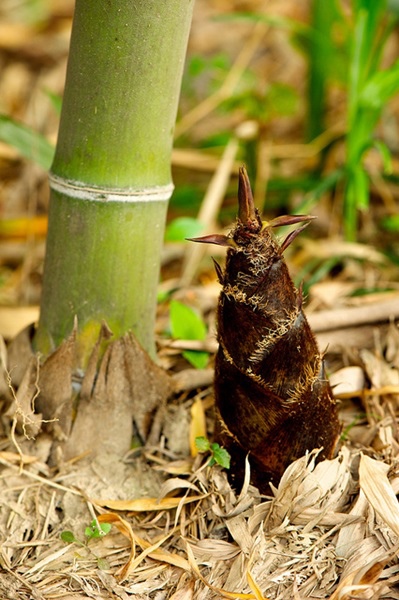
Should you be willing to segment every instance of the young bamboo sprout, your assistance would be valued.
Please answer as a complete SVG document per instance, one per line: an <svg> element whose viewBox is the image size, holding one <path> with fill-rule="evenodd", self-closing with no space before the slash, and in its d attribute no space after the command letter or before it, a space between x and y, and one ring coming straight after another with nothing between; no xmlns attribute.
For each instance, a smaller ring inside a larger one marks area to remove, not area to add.
<svg viewBox="0 0 399 600"><path fill-rule="evenodd" d="M324 371L323 358L302 309L302 292L295 288L282 253L313 218L305 215L279 217L269 223L263 224L253 202L250 184L245 168L240 168L238 199L239 205L237 224L227 236L213 235L193 240L228 246L225 270L217 264L216 271L222 288L218 306L218 336L219 346L215 367L216 441L231 453L231 477L234 484L239 486L244 477L245 457L249 456L252 483L264 492L268 491L270 482L277 484L288 464L315 448L322 448L318 459L329 458L333 455L340 431L336 404ZM272 233L272 227L302 223L301 227L290 233L280 245Z"/></svg>

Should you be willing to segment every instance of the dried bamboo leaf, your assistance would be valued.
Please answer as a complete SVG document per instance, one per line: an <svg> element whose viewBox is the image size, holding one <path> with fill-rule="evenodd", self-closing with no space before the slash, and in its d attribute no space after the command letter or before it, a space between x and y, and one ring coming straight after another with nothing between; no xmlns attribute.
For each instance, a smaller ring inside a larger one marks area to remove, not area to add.
<svg viewBox="0 0 399 600"><path fill-rule="evenodd" d="M230 592L216 587L210 584L202 575L197 564L192 550L190 545L186 540L186 550L188 558L188 561L192 569L195 574L200 580L205 585L214 592L220 595L221 597L226 598L233 600L239 599L246 600L257 600L253 594L249 594L234 592Z"/></svg>
<svg viewBox="0 0 399 600"><path fill-rule="evenodd" d="M30 464L34 463L38 461L38 457L22 454L6 451L0 451L0 458L11 463L20 464Z"/></svg>
<svg viewBox="0 0 399 600"><path fill-rule="evenodd" d="M146 548L137 556L131 560L121 569L117 573L118 578L123 581L133 572L144 559L148 556L155 560L162 562L168 563L191 572L191 568L187 560L180 556L167 553L159 549L162 544L171 536L169 535L163 537L154 544L150 545Z"/></svg>
<svg viewBox="0 0 399 600"><path fill-rule="evenodd" d="M188 459L184 459L170 462L170 463L165 462L165 464L159 465L154 465L152 469L173 475L192 475L193 460L189 458Z"/></svg>
<svg viewBox="0 0 399 600"><path fill-rule="evenodd" d="M247 573L247 580L249 585L251 589L254 593L256 600L268 600L263 594L261 590L257 584L256 583L251 573L248 568Z"/></svg>
<svg viewBox="0 0 399 600"><path fill-rule="evenodd" d="M342 506L345 501L346 495L346 491L351 482L350 463L350 454L348 449L344 447L335 459L322 461L316 465L313 471L309 473L298 487L297 496L292 513L293 519L303 513L302 508L305 509L317 506L322 506L330 511L338 511Z"/></svg>
<svg viewBox="0 0 399 600"><path fill-rule="evenodd" d="M171 493L179 489L189 489L194 491L199 494L201 493L198 487L194 484L188 481L178 478L169 478L161 487L158 497L158 501L163 499Z"/></svg>
<svg viewBox="0 0 399 600"><path fill-rule="evenodd" d="M171 553L164 551L161 549L154 548L152 545L149 550L148 555L151 559L177 567L186 571L191 572L191 567L186 559L179 555L175 553ZM130 572L134 569L132 568L129 572Z"/></svg>
<svg viewBox="0 0 399 600"><path fill-rule="evenodd" d="M250 463L247 455L245 458L244 478L242 488L239 495L238 500L239 503L243 498L247 497L250 484L251 472Z"/></svg>
<svg viewBox="0 0 399 600"><path fill-rule="evenodd" d="M362 390L365 386L365 377L363 369L358 366L351 366L342 368L335 372L330 377L330 383L333 389L335 397L339 394L347 393L353 394Z"/></svg>
<svg viewBox="0 0 399 600"><path fill-rule="evenodd" d="M194 544L195 543L189 543L195 557L202 563L208 563L213 560L216 561L229 561L240 553L240 549L237 545L223 540L211 539L203 539Z"/></svg>
<svg viewBox="0 0 399 600"><path fill-rule="evenodd" d="M136 537L129 523L120 516L114 513L105 513L98 516L98 521L101 523L113 523L123 535L129 539L131 546L129 558L126 564L121 568L120 573L124 574L128 572L131 564L136 556Z"/></svg>
<svg viewBox="0 0 399 600"><path fill-rule="evenodd" d="M367 374L374 388L380 388L386 386L399 386L399 371L387 363L383 357L378 355L376 352L372 352L366 349L363 349L358 352L365 366Z"/></svg>
<svg viewBox="0 0 399 600"><path fill-rule="evenodd" d="M297 496L297 492L299 487L307 473L314 469L314 455L315 451L308 456L304 456L297 460L287 467L280 481L278 488L273 490L275 496L269 516L268 521L271 527L275 527L276 525L281 523L287 514L291 514L294 500Z"/></svg>
<svg viewBox="0 0 399 600"><path fill-rule="evenodd" d="M253 539L248 529L247 520L241 515L230 518L226 521L226 525L232 537L236 542L241 549L244 554L249 555L250 552L253 546Z"/></svg>
<svg viewBox="0 0 399 600"><path fill-rule="evenodd" d="M38 562L32 567L25 572L25 576L31 575L40 571L50 564L56 561L63 556L69 552L70 552L70 545L64 546L60 549L50 554Z"/></svg>
<svg viewBox="0 0 399 600"><path fill-rule="evenodd" d="M190 446L190 452L192 457L198 456L198 449L196 445L195 441L197 437L206 437L207 434L206 427L205 411L204 408L203 403L198 396L194 401L191 410L191 417L189 434Z"/></svg>
<svg viewBox="0 0 399 600"><path fill-rule="evenodd" d="M191 580L189 583L182 588L179 589L170 596L169 600L193 600L194 594L194 580Z"/></svg>
<svg viewBox="0 0 399 600"><path fill-rule="evenodd" d="M359 468L359 484L369 502L375 511L386 524L399 536L399 504L387 476L390 466L380 461L375 460L362 453Z"/></svg>
<svg viewBox="0 0 399 600"><path fill-rule="evenodd" d="M386 584L375 585L379 578L385 566L385 561L376 561L374 560L369 562L361 568L351 573L341 580L338 586L329 599L330 600L350 600L353 598L372 598L379 598L375 595ZM361 596L360 593L364 591L368 594L365 596Z"/></svg>
<svg viewBox="0 0 399 600"><path fill-rule="evenodd" d="M306 525L308 530L315 526L330 527L338 527L340 528L360 522L361 518L343 513L328 511L325 510L321 511L320 508L307 508L298 515L294 517L291 517L291 523L298 525Z"/></svg>
<svg viewBox="0 0 399 600"><path fill-rule="evenodd" d="M131 549L129 559L126 564L121 567L118 571L118 577L122 580L126 579L131 572L135 569L146 556L158 561L176 566L190 572L190 567L188 561L182 557L176 554L166 552L159 548L170 536L170 534L164 537L155 544L153 544L136 535L133 531L128 521L124 519L117 514L113 513L104 513L98 517L98 521L102 523L106 522L115 524L119 531L129 539L131 543ZM137 557L135 550L137 543L144 551Z"/></svg>
<svg viewBox="0 0 399 600"><path fill-rule="evenodd" d="M95 499L91 500L92 503L98 506L105 507L115 510L134 512L146 512L168 510L176 508L181 504L187 504L193 502L198 502L207 496L205 495L201 495L197 496L190 496L180 497L164 498L160 500L157 498L140 498L129 500Z"/></svg>

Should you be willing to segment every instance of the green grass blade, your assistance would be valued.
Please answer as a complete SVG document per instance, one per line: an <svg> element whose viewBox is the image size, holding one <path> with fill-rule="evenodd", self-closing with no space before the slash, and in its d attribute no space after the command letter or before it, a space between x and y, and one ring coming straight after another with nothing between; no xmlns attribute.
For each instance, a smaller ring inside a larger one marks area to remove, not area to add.
<svg viewBox="0 0 399 600"><path fill-rule="evenodd" d="M326 87L330 78L335 77L343 71L342 66L346 65L339 48L331 33L334 26L338 24L342 29L344 22L342 15L335 2L320 2L320 0L312 0L312 17L313 35L308 38L308 42L305 46L308 55L309 71L307 139L312 140L324 131L324 119L326 96Z"/></svg>
<svg viewBox="0 0 399 600"><path fill-rule="evenodd" d="M399 90L399 61L396 61L390 68L376 73L368 80L361 93L359 98L359 102L362 107L370 108L379 110L383 109L388 100L394 96Z"/></svg>
<svg viewBox="0 0 399 600"><path fill-rule="evenodd" d="M46 138L25 125L17 122L11 118L4 115L0 115L0 140L14 148L24 157L35 162L45 170L49 169L53 159L54 153L54 148Z"/></svg>

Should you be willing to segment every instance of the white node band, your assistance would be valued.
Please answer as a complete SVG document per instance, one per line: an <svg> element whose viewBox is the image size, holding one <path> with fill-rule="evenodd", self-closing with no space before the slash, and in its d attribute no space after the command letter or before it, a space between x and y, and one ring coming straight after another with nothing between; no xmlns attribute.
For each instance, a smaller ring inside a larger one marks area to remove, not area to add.
<svg viewBox="0 0 399 600"><path fill-rule="evenodd" d="M168 201L172 195L174 187L172 183L164 186L157 186L145 188L99 188L86 186L83 182L65 179L50 172L49 177L50 188L60 194L69 196L78 199L97 202L141 202Z"/></svg>

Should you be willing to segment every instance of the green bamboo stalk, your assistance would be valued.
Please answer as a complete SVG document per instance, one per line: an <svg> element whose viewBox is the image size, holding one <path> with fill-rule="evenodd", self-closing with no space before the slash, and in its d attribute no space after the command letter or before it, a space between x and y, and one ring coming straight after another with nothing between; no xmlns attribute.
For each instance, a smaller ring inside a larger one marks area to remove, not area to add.
<svg viewBox="0 0 399 600"><path fill-rule="evenodd" d="M123 0L104 2L97 0L77 0L73 25L64 97L56 152L50 175L51 192L48 234L40 318L35 343L37 349L46 354L69 334L77 315L80 340L88 352L99 329L101 321L105 320L117 337L131 329L145 349L152 351L158 277L167 203L173 189L170 166L173 134L185 54L194 0Z"/></svg>

